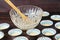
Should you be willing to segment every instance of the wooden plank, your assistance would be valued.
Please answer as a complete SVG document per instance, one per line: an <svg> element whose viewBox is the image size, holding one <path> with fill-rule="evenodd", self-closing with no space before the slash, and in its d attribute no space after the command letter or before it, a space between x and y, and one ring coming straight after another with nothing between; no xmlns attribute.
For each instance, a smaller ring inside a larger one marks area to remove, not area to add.
<svg viewBox="0 0 60 40"><path fill-rule="evenodd" d="M35 5L40 7L44 10L46 10L52 12L60 12L60 0L11 0L16 6L25 5ZM10 11L11 7L4 2L4 0L0 0L0 12L6 12Z"/></svg>

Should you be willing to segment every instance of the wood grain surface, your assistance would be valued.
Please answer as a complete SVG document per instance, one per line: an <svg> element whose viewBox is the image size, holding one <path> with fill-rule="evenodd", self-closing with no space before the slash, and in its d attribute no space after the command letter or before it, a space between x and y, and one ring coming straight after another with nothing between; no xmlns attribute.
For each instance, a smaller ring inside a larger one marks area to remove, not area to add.
<svg viewBox="0 0 60 40"><path fill-rule="evenodd" d="M60 0L11 0L16 6L25 5L35 5L40 7L44 10L52 12L60 12ZM8 12L11 8L9 5L4 2L4 0L0 0L0 12Z"/></svg>

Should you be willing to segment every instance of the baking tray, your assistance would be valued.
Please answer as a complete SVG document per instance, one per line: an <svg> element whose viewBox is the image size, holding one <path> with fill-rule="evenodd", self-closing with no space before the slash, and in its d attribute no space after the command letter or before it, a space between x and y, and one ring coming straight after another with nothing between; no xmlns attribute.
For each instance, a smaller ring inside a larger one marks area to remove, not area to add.
<svg viewBox="0 0 60 40"><path fill-rule="evenodd" d="M16 37L9 36L8 33L9 30L15 28L17 28L12 22L9 15L9 12L0 12L1 13L0 16L0 23L4 23L5 22L10 24L10 28L6 29L7 30L2 30L5 34L4 38L0 40L11 40ZM53 28L58 32L56 34L60 33L60 30L56 29L54 26L56 22L60 22L60 21L56 21L52 20L53 21L53 25L48 27L45 27L39 24L36 28L42 31L42 29L47 28ZM29 40L37 40L38 37L46 36L44 35L41 33L41 34L34 37L32 36L27 35L26 32L27 31L23 31L22 35L18 35L21 36L25 36L29 38ZM42 20L51 20L50 17L52 15L56 15L54 14L58 15L56 14L60 15L60 12L50 12L50 15L47 17L43 17ZM56 35L53 36L48 36L53 40L55 40L54 36Z"/></svg>

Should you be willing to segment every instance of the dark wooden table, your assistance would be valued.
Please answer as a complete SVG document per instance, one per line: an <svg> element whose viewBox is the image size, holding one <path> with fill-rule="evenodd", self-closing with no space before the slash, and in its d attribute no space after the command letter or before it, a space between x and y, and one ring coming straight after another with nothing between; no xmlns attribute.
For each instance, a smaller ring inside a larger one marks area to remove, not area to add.
<svg viewBox="0 0 60 40"><path fill-rule="evenodd" d="M42 20L46 19L50 19L51 21L50 16L54 14L59 14L60 16L60 0L11 0L16 6L25 5L35 5L41 7L42 9L51 13L52 14L48 17L43 18ZM5 22L10 24L11 25L9 29L3 30L1 30L5 33L5 37L2 39L0 40L11 40L15 37L12 37L8 35L8 31L13 28L17 28L16 27L12 22L9 15L9 10L10 12L11 7L4 2L4 0L0 0L0 23L4 23ZM25 30L22 35L27 37L31 40L36 40L38 37L43 36L45 36L41 34L39 35L34 37L28 36L25 32ZM57 22L52 20L54 23L51 27L57 30L57 34L58 33L60 33L60 30L58 30L54 27L54 24ZM44 28L47 28L42 26L43 27L39 27L42 25L38 25L37 28L41 30ZM55 40L53 35L52 37L51 35L52 40ZM20 36L21 36L21 35L20 34Z"/></svg>
<svg viewBox="0 0 60 40"><path fill-rule="evenodd" d="M35 5L40 7L44 10L46 10L50 12L60 12L60 0L11 0L16 6L25 5ZM11 8L9 5L4 2L4 0L0 0L0 12L8 12Z"/></svg>

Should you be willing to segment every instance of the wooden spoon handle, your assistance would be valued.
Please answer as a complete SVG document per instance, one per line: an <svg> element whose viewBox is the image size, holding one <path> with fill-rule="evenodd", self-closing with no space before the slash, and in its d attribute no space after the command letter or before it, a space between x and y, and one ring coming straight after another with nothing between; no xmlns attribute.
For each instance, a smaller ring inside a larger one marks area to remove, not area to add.
<svg viewBox="0 0 60 40"><path fill-rule="evenodd" d="M5 2L9 4L17 13L21 16L23 20L26 20L27 18L16 6L9 0L5 0Z"/></svg>

